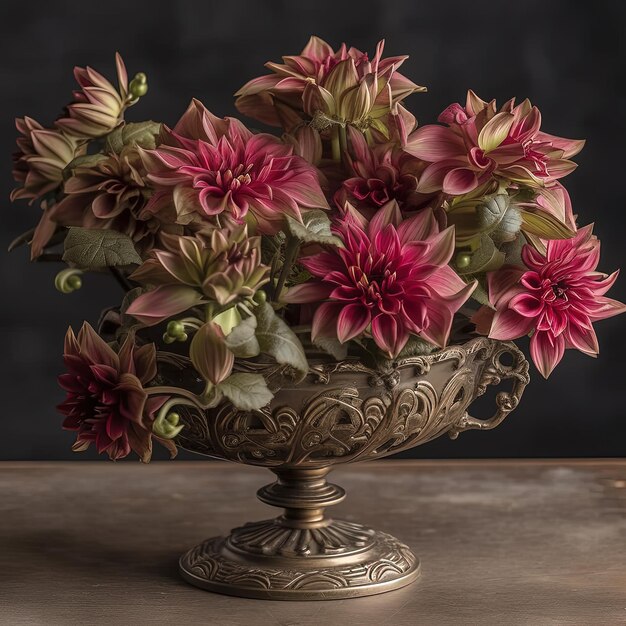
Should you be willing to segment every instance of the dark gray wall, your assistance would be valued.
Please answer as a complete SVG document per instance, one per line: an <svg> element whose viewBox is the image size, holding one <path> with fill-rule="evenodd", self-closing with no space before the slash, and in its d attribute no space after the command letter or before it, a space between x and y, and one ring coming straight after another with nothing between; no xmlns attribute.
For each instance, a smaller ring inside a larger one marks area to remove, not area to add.
<svg viewBox="0 0 626 626"><path fill-rule="evenodd" d="M235 113L231 94L247 80L263 72L263 62L299 51L313 32L337 45L342 41L372 51L379 38L386 37L388 54L411 54L402 71L418 83L429 86L429 94L412 96L407 104L423 123L433 122L447 103L462 100L469 86L484 98L528 97L542 109L545 130L562 136L588 138L587 147L578 158L580 168L565 181L583 223L597 220L597 233L603 241L603 270L610 271L624 263L626 195L624 167L626 100L624 33L626 25L626 4L619 0L576 3L567 0L471 3L460 0L433 2L389 0L356 3L338 2L183 1L166 3L110 0L103 2L4 2L0 9L2 84L0 127L2 163L2 247L36 221L38 208L7 203L11 183L9 155L14 151L13 117L27 114L47 124L70 97L73 65L89 64L112 75L114 50L122 52L131 73L141 70L149 75L150 93L130 114L131 119L149 118L174 123L194 95L219 115ZM105 279L88 279L81 292L63 297L53 288L54 267L28 263L26 250L0 255L0 312L1 380L0 459L69 459L72 434L63 432L53 406L62 398L55 382L65 329L86 319L95 321L100 308L119 301L119 291ZM622 456L626 450L626 417L623 401L626 346L625 319L616 318L597 325L602 354L598 361L570 352L547 383L536 373L520 408L495 432L466 434L454 442L441 439L410 453L419 457L596 456ZM626 299L626 277L618 282L613 296Z"/></svg>

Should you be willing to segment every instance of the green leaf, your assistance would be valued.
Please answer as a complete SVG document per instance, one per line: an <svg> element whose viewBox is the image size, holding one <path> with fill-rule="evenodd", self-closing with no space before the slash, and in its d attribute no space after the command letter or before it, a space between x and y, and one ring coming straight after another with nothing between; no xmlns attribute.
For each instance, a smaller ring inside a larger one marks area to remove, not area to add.
<svg viewBox="0 0 626 626"><path fill-rule="evenodd" d="M472 293L471 296L475 301L482 305L491 306L489 299L487 282L484 274L478 278L476 287Z"/></svg>
<svg viewBox="0 0 626 626"><path fill-rule="evenodd" d="M348 343L341 344L337 338L328 338L318 337L313 343L314 346L320 349L333 357L338 361L344 360L348 354Z"/></svg>
<svg viewBox="0 0 626 626"><path fill-rule="evenodd" d="M90 229L71 227L68 232L64 245L63 261L74 264L82 269L93 269L114 266L124 266L134 264L141 264L142 260L135 249L132 240L126 235L113 230Z"/></svg>
<svg viewBox="0 0 626 626"><path fill-rule="evenodd" d="M287 231L294 237L304 243L314 243L330 245L341 245L341 240L331 233L331 223L326 213L321 210L313 210L303 213L303 224L287 215Z"/></svg>
<svg viewBox="0 0 626 626"><path fill-rule="evenodd" d="M405 358L428 355L433 352L436 348L433 344L415 335L411 335L405 346L397 356L397 360Z"/></svg>
<svg viewBox="0 0 626 626"><path fill-rule="evenodd" d="M257 324L256 335L261 351L273 357L280 364L291 365L299 374L298 381L303 379L307 375L309 367L302 345L298 338L282 319L276 314L272 306L265 301L257 307L256 314Z"/></svg>
<svg viewBox="0 0 626 626"><path fill-rule="evenodd" d="M240 322L230 333L226 338L226 344L231 351L239 358L249 358L257 356L261 351L258 339L255 334L257 327L257 319L252 316Z"/></svg>
<svg viewBox="0 0 626 626"><path fill-rule="evenodd" d="M92 168L96 167L98 163L108 158L107 156L101 153L93 154L82 155L75 158L64 167L62 174L64 181L65 181L72 176L74 171L78 168Z"/></svg>
<svg viewBox="0 0 626 626"><path fill-rule="evenodd" d="M106 137L105 146L105 151L119 154L125 146L135 145L147 149L153 149L157 146L155 138L159 135L161 128L161 124L153 121L147 121L138 123L128 123L118 127Z"/></svg>
<svg viewBox="0 0 626 626"><path fill-rule="evenodd" d="M226 380L219 384L218 389L223 395L227 397L234 406L242 410L257 410L262 408L269 404L273 397L262 375L250 373L233 373Z"/></svg>

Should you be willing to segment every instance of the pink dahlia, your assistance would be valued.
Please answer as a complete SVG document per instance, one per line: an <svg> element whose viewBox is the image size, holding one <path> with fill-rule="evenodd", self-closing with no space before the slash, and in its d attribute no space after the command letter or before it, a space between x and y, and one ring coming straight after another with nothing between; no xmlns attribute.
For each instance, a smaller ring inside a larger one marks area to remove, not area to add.
<svg viewBox="0 0 626 626"><path fill-rule="evenodd" d="M532 359L543 376L547 377L562 358L566 348L575 348L594 357L598 352L598 342L592 323L626 311L626 305L604 296L617 278L618 272L608 275L595 271L599 261L600 243L592 233L592 225L580 229L576 236L570 239L548 241L545 254L526 244L522 252L522 258L527 268L507 267L488 274L489 300L496 310L489 333L490 337L503 340L515 339L532 332L530 346Z"/></svg>
<svg viewBox="0 0 626 626"><path fill-rule="evenodd" d="M269 125L288 127L304 115L314 118L316 110L333 118L362 126L386 115L393 106L412 93L425 90L402 75L397 70L407 57L403 56L383 58L384 40L378 43L375 54L370 61L367 53L344 44L336 51L327 43L318 37L312 36L300 55L283 57L283 64L267 62L266 67L275 73L251 80L238 91L236 105L240 112Z"/></svg>
<svg viewBox="0 0 626 626"><path fill-rule="evenodd" d="M285 298L287 302L304 303L326 300L315 311L312 328L312 340L321 337L335 337L342 343L363 334L371 336L379 348L392 357L397 356L413 333L441 347L447 343L454 314L473 292L475 284L467 284L447 265L454 252L454 231L451 227L440 232L431 210L426 210L407 220L403 220L397 203L391 202L378 211L368 225L357 211L348 205L346 215L335 225L335 232L343 241L345 248L335 248L301 259L301 264L317 279L289 289Z"/></svg>
<svg viewBox="0 0 626 626"><path fill-rule="evenodd" d="M167 398L148 399L144 386L156 376L156 358L154 344L147 345L137 348L130 335L117 353L96 332L89 324L85 323L76 337L70 327L65 338L64 361L68 372L59 376L59 383L67 394L65 401L57 407L65 417L63 425L65 429L79 432L73 451L85 451L93 441L99 453L106 452L112 460L124 458L133 450L145 462L149 461L152 453L152 424L155 418L154 414ZM171 442L159 440L175 455L176 448Z"/></svg>
<svg viewBox="0 0 626 626"><path fill-rule="evenodd" d="M394 199L403 211L418 209L427 197L416 192L419 176L425 165L421 162L391 143L376 144L371 148L361 132L349 126L348 131L353 157L349 161L349 174L335 195L335 203L342 208L347 201L361 211L376 210Z"/></svg>
<svg viewBox="0 0 626 626"><path fill-rule="evenodd" d="M541 115L538 109L527 100L516 106L512 98L497 111L495 101L485 102L469 91L465 108L457 103L450 105L439 117L439 121L447 126L429 125L419 128L409 136L405 149L411 154L429 163L420 180L419 190L426 193L441 190L446 194L459 195L470 192L494 177L535 187L548 186L571 172L577 165L569 159L582 149L585 141L560 138L540 131Z"/></svg>
<svg viewBox="0 0 626 626"><path fill-rule="evenodd" d="M163 214L172 207L176 210L169 220L185 223L200 219L219 224L224 221L239 224L251 220L256 222L258 231L265 234L278 232L287 214L301 222L301 209L316 208L327 208L327 203L319 184L317 170L303 159L293 153L293 148L270 134L254 134L235 118L220 119L214 116L198 101L194 100L173 130L164 129L163 142L156 149L142 151L149 179L153 182L156 192L146 207L146 212Z"/></svg>

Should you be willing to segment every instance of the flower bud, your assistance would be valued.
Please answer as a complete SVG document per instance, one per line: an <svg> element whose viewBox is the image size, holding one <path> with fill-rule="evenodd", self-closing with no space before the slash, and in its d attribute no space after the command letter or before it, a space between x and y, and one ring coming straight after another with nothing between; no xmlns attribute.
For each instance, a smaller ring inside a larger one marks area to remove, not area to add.
<svg viewBox="0 0 626 626"><path fill-rule="evenodd" d="M129 93L132 97L133 101L143 96L147 93L148 89L147 77L145 73L139 71L135 76L129 85Z"/></svg>
<svg viewBox="0 0 626 626"><path fill-rule="evenodd" d="M190 348L190 357L194 366L207 382L217 385L228 378L232 370L234 362L234 355L226 345L224 335L219 325L213 322L207 322L195 334L192 340Z"/></svg>
<svg viewBox="0 0 626 626"><path fill-rule="evenodd" d="M469 267L472 259L471 254L465 252L461 252L457 254L455 260L455 264L459 269L463 269Z"/></svg>

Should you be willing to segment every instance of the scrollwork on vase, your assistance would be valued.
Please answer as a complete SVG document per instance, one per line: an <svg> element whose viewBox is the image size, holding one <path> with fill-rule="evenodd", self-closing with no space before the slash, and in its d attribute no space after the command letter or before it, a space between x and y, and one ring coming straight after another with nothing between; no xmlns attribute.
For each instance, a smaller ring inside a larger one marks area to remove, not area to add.
<svg viewBox="0 0 626 626"><path fill-rule="evenodd" d="M184 427L177 439L178 445L193 451L244 463L269 466L288 465L323 465L382 457L421 444L447 432L452 437L471 428L489 429L500 423L516 406L529 379L527 362L515 345L478 337L462 346L454 346L433 354L405 359L396 363L380 384L381 375L361 364L348 361L314 366L308 378L297 387L280 389L271 405L257 411L241 411L226 403L213 409L189 406L187 401L181 412ZM497 385L506 380L513 381L513 388L496 395L497 412L490 420L479 420L468 416L467 409L476 396L484 394L489 385ZM502 359L510 354L511 364L506 365Z"/></svg>

